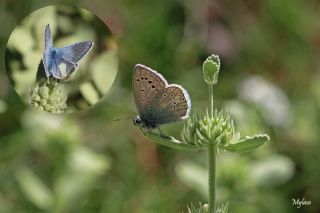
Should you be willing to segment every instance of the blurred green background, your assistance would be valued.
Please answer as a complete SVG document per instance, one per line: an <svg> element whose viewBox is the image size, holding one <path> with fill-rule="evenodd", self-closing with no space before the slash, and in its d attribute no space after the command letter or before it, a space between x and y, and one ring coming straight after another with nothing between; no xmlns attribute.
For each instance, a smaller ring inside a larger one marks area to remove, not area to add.
<svg viewBox="0 0 320 213"><path fill-rule="evenodd" d="M131 120L114 121L112 119L137 115L131 88L131 75L135 63L143 63L161 72L169 82L181 84L189 91L193 106L192 113L204 111L207 105L207 88L202 79L201 66L206 57L212 53L218 54L222 62L218 85L214 88L216 108L226 108L231 112L242 135L250 135L262 132L270 135L272 141L252 153L240 154L221 153L218 157L218 186L217 197L219 203L230 202L230 209L236 213L303 212L320 212L320 60L320 0L280 0L252 1L248 0L202 1L191 0L183 1L104 1L100 0L82 1L72 0L64 2L92 11L109 26L118 44L119 70L116 80L108 94L94 107L87 111L61 116L44 113L27 108L9 83L4 66L4 52L9 35L22 18L38 8L63 1L46 1L38 0L12 1L0 1L0 18L2 25L0 32L1 53L0 94L0 212L130 212L147 213L184 212L189 203L207 202L206 186L207 176L206 151L190 152L178 151L156 145L143 136L139 128L134 127ZM167 132L178 137L183 123L178 123L163 127ZM310 200L313 204L299 208L292 205L292 199Z"/></svg>

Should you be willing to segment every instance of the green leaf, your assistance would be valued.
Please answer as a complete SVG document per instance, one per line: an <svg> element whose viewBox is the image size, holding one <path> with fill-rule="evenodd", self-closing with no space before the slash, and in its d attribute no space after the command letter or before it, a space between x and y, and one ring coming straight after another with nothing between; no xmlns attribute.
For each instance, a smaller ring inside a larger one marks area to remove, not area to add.
<svg viewBox="0 0 320 213"><path fill-rule="evenodd" d="M250 136L252 137L247 136L246 138L239 141L235 143L231 143L226 146L225 146L220 149L234 152L245 152L252 151L263 145L266 142L270 140L269 136L265 134L259 134L261 135Z"/></svg>
<svg viewBox="0 0 320 213"><path fill-rule="evenodd" d="M183 150L197 150L201 148L202 147L200 147L190 144L185 143L178 140L171 136L165 136L151 131L147 131L146 133L145 131L145 136L149 137L149 138L158 143L162 145L169 146L167 147Z"/></svg>

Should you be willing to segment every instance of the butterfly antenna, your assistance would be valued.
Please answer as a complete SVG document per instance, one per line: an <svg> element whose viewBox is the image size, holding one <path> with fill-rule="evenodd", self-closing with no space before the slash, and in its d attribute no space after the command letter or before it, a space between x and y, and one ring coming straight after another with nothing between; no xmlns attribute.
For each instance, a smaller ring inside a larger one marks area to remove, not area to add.
<svg viewBox="0 0 320 213"><path fill-rule="evenodd" d="M118 121L130 119L134 119L131 117L128 117L124 118L117 118L112 121Z"/></svg>

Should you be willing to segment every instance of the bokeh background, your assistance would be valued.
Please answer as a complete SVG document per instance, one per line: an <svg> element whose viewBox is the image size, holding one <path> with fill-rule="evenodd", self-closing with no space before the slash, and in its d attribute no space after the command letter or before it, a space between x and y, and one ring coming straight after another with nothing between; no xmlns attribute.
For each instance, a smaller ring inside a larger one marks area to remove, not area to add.
<svg viewBox="0 0 320 213"><path fill-rule="evenodd" d="M86 41L92 41L94 44L90 51L79 61L79 68L73 73L69 79L61 83L66 96L67 112L72 112L81 109L85 109L97 102L102 97L107 93L115 79L118 70L117 45L113 36L109 28L97 17L92 13L87 10L77 7L68 5L53 5L38 9L29 14L19 22L12 32L8 41L5 56L5 62L7 74L12 85L25 102L30 104L31 94L35 90L34 86L41 78L46 79L42 60L44 48L44 34L45 26L49 24L51 31L54 46L59 48L79 42Z"/></svg>
<svg viewBox="0 0 320 213"><path fill-rule="evenodd" d="M201 202L205 203L207 199L206 184L207 178L206 151L188 152L178 151L157 145L143 136L139 128L133 126L131 120L113 121L113 119L130 116L134 117L136 113L131 86L132 67L137 63L143 63L161 72L169 82L179 83L189 91L193 106L192 113L204 111L207 105L207 88L202 79L201 66L206 57L212 53L218 54L222 62L218 85L214 89L216 108L228 108L232 115L242 136L265 132L271 136L271 142L251 153L241 154L221 153L218 158L218 187L217 196L219 204L229 201L231 210L238 213L275 212L310 212L315 213L320 211L320 62L320 0L280 0L252 1L248 0L206 1L189 0L185 1L104 1L100 0L82 1L73 0L63 2L73 5L77 5L93 12L109 26L118 44L119 60L119 72L112 88L99 104L87 111L61 116L44 113L27 108L9 83L5 73L4 54L6 43L11 32L21 19L38 8L63 1L24 0L0 1L0 19L2 23L0 34L1 51L0 96L0 212L127 212L150 213L185 212L188 204ZM179 137L183 122L163 127L170 134ZM292 199L311 200L311 205L298 208L292 205Z"/></svg>

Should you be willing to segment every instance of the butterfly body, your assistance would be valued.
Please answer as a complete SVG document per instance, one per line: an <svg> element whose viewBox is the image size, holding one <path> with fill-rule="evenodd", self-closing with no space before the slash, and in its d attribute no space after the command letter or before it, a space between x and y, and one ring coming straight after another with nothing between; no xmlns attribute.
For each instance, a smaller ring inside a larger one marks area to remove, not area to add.
<svg viewBox="0 0 320 213"><path fill-rule="evenodd" d="M158 126L154 121L150 120L148 120L140 118L140 116L136 116L136 118L134 118L133 123L134 121L134 125L141 127L141 128L152 129L158 128Z"/></svg>
<svg viewBox="0 0 320 213"><path fill-rule="evenodd" d="M57 79L66 79L78 68L80 59L88 53L91 49L93 45L93 41L87 41L75 43L71 45L66 46L62 48L58 48L53 46L53 42L50 27L48 24L45 29L45 47L42 58L47 78L51 77L51 76ZM62 73L61 66L62 64L64 64L66 69Z"/></svg>
<svg viewBox="0 0 320 213"><path fill-rule="evenodd" d="M142 128L151 129L158 128L159 125L176 122L188 118L191 107L191 103L188 92L181 86L177 84L169 84L163 76L154 70L138 63L135 67L132 80L134 93L135 102L139 112L139 115L134 120L134 124Z"/></svg>

